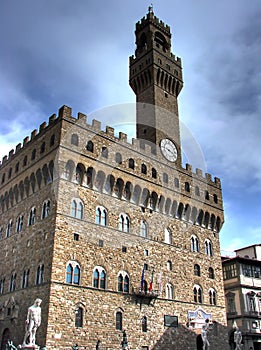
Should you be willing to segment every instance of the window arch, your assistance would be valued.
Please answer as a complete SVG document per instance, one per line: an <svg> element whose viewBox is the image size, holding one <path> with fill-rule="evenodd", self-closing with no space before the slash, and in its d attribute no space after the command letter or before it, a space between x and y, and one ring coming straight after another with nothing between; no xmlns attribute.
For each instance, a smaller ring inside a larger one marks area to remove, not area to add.
<svg viewBox="0 0 261 350"><path fill-rule="evenodd" d="M79 306L77 306L75 310L75 327L83 327L83 307Z"/></svg>
<svg viewBox="0 0 261 350"><path fill-rule="evenodd" d="M23 223L23 215L19 215L17 218L16 223L16 231L17 233L22 231Z"/></svg>
<svg viewBox="0 0 261 350"><path fill-rule="evenodd" d="M200 248L199 250L199 241L197 237L198 236L192 235L191 238L191 251L194 252L199 252Z"/></svg>
<svg viewBox="0 0 261 350"><path fill-rule="evenodd" d="M165 228L165 243L170 244L172 244L172 232L169 230L171 229Z"/></svg>
<svg viewBox="0 0 261 350"><path fill-rule="evenodd" d="M87 143L86 148L86 150L93 153L94 149L94 145L92 141L90 139Z"/></svg>
<svg viewBox="0 0 261 350"><path fill-rule="evenodd" d="M82 201L78 198L74 199L73 199L71 203L71 211L70 216L79 219L83 219L83 213L84 207Z"/></svg>
<svg viewBox="0 0 261 350"><path fill-rule="evenodd" d="M130 232L130 220L128 215L124 213L122 213L121 215L120 213L119 220L119 230L123 231L124 232Z"/></svg>
<svg viewBox="0 0 261 350"><path fill-rule="evenodd" d="M93 273L93 286L94 288L105 289L106 287L106 272L104 268L100 266L96 266Z"/></svg>
<svg viewBox="0 0 261 350"><path fill-rule="evenodd" d="M115 156L115 162L118 164L122 164L122 157L121 153L117 152Z"/></svg>
<svg viewBox="0 0 261 350"><path fill-rule="evenodd" d="M31 160L35 160L36 156L36 150L35 148L32 152L31 156Z"/></svg>
<svg viewBox="0 0 261 350"><path fill-rule="evenodd" d="M122 318L122 313L121 311L117 311L115 316L116 330L122 330L122 322L123 316Z"/></svg>
<svg viewBox="0 0 261 350"><path fill-rule="evenodd" d="M102 157L107 158L108 158L108 148L104 146L103 148L102 146L101 155Z"/></svg>
<svg viewBox="0 0 261 350"><path fill-rule="evenodd" d="M199 285L195 285L193 288L194 302L197 303L201 303L203 302L202 295L202 290L200 286Z"/></svg>
<svg viewBox="0 0 261 350"><path fill-rule="evenodd" d="M172 263L169 259L167 262L167 269L168 271L172 271Z"/></svg>
<svg viewBox="0 0 261 350"><path fill-rule="evenodd" d="M155 168L152 168L152 178L156 179L157 177L157 172Z"/></svg>
<svg viewBox="0 0 261 350"><path fill-rule="evenodd" d="M23 271L21 282L21 288L23 289L27 288L29 284L29 279L30 271L31 270L27 269Z"/></svg>
<svg viewBox="0 0 261 350"><path fill-rule="evenodd" d="M174 289L172 284L171 283L167 283L166 286L166 298L169 299L174 299Z"/></svg>
<svg viewBox="0 0 261 350"><path fill-rule="evenodd" d="M147 237L148 232L147 232L148 230L146 221L142 220L140 224L140 235L145 238Z"/></svg>
<svg viewBox="0 0 261 350"><path fill-rule="evenodd" d="M209 303L212 305L217 305L217 295L216 291L212 288L210 288L209 291Z"/></svg>
<svg viewBox="0 0 261 350"><path fill-rule="evenodd" d="M167 184L168 182L168 174L167 173L163 173L163 182Z"/></svg>
<svg viewBox="0 0 261 350"><path fill-rule="evenodd" d="M69 162L68 160L65 167L64 178L71 181L72 179L72 175L74 170L74 166L75 166L73 162L74 161L69 160Z"/></svg>
<svg viewBox="0 0 261 350"><path fill-rule="evenodd" d="M40 285L40 284L44 283L44 265L42 264L40 264L37 269L36 276L36 285Z"/></svg>
<svg viewBox="0 0 261 350"><path fill-rule="evenodd" d="M148 317L144 316L142 318L142 332L147 332L147 318Z"/></svg>
<svg viewBox="0 0 261 350"><path fill-rule="evenodd" d="M43 202L42 211L42 219L43 219L49 216L50 212L50 200L48 199Z"/></svg>
<svg viewBox="0 0 261 350"><path fill-rule="evenodd" d="M53 134L50 139L50 143L49 144L51 148L54 144L55 140L55 135Z"/></svg>
<svg viewBox="0 0 261 350"><path fill-rule="evenodd" d="M34 225L36 221L36 208L34 207L32 208L31 208L28 218L28 226Z"/></svg>
<svg viewBox="0 0 261 350"><path fill-rule="evenodd" d="M12 229L13 223L12 219L10 219L7 225L6 232L6 238L11 236L12 232Z"/></svg>
<svg viewBox="0 0 261 350"><path fill-rule="evenodd" d="M74 261L72 261L68 263L66 267L66 283L79 285L80 283L80 275L81 275L80 271L80 267L78 263Z"/></svg>
<svg viewBox="0 0 261 350"><path fill-rule="evenodd" d="M195 194L196 196L200 196L200 193L199 186L195 186Z"/></svg>
<svg viewBox="0 0 261 350"><path fill-rule="evenodd" d="M75 179L77 184L82 185L83 180L85 171L85 169L83 165L84 164L78 163L76 168Z"/></svg>
<svg viewBox="0 0 261 350"><path fill-rule="evenodd" d="M208 270L209 278L214 279L214 269L211 267L210 266Z"/></svg>
<svg viewBox="0 0 261 350"><path fill-rule="evenodd" d="M102 226L106 226L107 224L107 212L105 208L101 206L97 206L99 207L96 207L96 210L95 223L98 224Z"/></svg>
<svg viewBox="0 0 261 350"><path fill-rule="evenodd" d="M78 146L79 140L79 139L77 134L72 134L71 137L71 144L77 146Z"/></svg>
<svg viewBox="0 0 261 350"><path fill-rule="evenodd" d="M16 288L16 273L14 273L16 272L12 273L10 280L9 292L14 292Z"/></svg>
<svg viewBox="0 0 261 350"><path fill-rule="evenodd" d="M200 276L200 266L197 264L195 264L194 267L194 275L196 276Z"/></svg>
<svg viewBox="0 0 261 350"><path fill-rule="evenodd" d="M121 292L129 293L129 287L130 279L128 273L124 271L120 271L118 275L118 291Z"/></svg>
<svg viewBox="0 0 261 350"><path fill-rule="evenodd" d="M208 256L212 256L213 255L212 244L210 240L208 239L206 239L205 242L205 252Z"/></svg>
<svg viewBox="0 0 261 350"><path fill-rule="evenodd" d="M146 175L147 173L147 166L143 163L141 166L141 173Z"/></svg>
<svg viewBox="0 0 261 350"><path fill-rule="evenodd" d="M185 182L185 190L186 192L190 192L190 184L187 182Z"/></svg>
<svg viewBox="0 0 261 350"><path fill-rule="evenodd" d="M129 168L134 170L135 164L134 159L130 158L129 161Z"/></svg>

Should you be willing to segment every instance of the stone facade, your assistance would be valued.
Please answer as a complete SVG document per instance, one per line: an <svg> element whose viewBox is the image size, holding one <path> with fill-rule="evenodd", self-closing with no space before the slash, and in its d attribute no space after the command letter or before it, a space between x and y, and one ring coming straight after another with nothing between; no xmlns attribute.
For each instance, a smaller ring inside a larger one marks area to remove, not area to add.
<svg viewBox="0 0 261 350"><path fill-rule="evenodd" d="M37 332L37 344L53 349L70 349L75 342L85 349L94 349L99 339L103 349L121 349L122 331L126 329L130 349L200 349L200 327L188 316L188 312L196 312L199 320L205 313L209 315L211 322L210 342L216 350L227 349L226 319L219 240L219 232L224 222L221 184L219 178L214 178L198 169L193 173L191 166L182 167L179 139L172 140L178 145L178 157L176 162L169 162L163 156L159 148L158 137L167 137L165 126L155 139L144 145L137 138L127 143L127 135L121 132L117 138L114 134L114 129L108 126L104 132L99 122L94 120L88 125L88 118L80 112L75 119L70 108L64 105L57 116L50 116L48 125L42 124L38 132L32 132L31 139L27 138L3 159L0 169L1 194L0 221L1 236L0 245L4 261L0 267L0 335L3 349L8 336L17 344L22 342L27 309L37 297L42 299L42 323ZM164 316L178 316L178 327L164 326ZM155 114L156 124L161 120L164 126L171 122L168 116ZM178 118L176 114L172 124L177 129L171 137L179 137ZM162 23L150 12L146 17L157 23ZM177 87L173 94L173 101L179 92ZM158 29L164 31L165 25L159 24ZM153 80L157 86L157 75ZM153 92L150 86L148 96Z"/></svg>

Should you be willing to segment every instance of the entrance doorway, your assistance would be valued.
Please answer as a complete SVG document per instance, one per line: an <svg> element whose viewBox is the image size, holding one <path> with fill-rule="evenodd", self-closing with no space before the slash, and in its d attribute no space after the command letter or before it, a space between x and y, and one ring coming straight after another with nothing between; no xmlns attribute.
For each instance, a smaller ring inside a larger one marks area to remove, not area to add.
<svg viewBox="0 0 261 350"><path fill-rule="evenodd" d="M202 350L203 348L203 343L201 335L198 335L196 340L197 346L197 350Z"/></svg>
<svg viewBox="0 0 261 350"><path fill-rule="evenodd" d="M2 337L1 346L1 350L5 350L6 348L7 341L10 339L10 331L7 327L3 332Z"/></svg>

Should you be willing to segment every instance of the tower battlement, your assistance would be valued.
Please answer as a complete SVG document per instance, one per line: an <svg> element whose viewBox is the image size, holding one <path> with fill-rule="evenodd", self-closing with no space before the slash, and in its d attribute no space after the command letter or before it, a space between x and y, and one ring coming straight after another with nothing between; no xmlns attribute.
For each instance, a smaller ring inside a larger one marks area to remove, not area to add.
<svg viewBox="0 0 261 350"><path fill-rule="evenodd" d="M136 31L140 31L141 30L149 23L150 23L154 25L163 31L168 35L171 36L170 30L170 26L165 24L164 22L155 16L153 12L149 12L146 16L144 16L141 20L136 23Z"/></svg>

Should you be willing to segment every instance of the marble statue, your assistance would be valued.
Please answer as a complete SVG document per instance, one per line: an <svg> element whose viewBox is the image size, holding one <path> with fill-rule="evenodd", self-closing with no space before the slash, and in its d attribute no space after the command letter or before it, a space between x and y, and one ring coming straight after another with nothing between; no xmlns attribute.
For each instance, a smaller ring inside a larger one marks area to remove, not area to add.
<svg viewBox="0 0 261 350"><path fill-rule="evenodd" d="M203 344L203 350L207 350L210 349L210 345L207 337L208 335L208 333L209 323L207 319L206 322L202 327L201 336Z"/></svg>
<svg viewBox="0 0 261 350"><path fill-rule="evenodd" d="M236 327L236 329L234 333L234 341L236 345L236 349L234 350L241 350L242 348L242 334L238 327Z"/></svg>
<svg viewBox="0 0 261 350"><path fill-rule="evenodd" d="M37 330L41 323L41 307L40 307L42 300L38 298L34 301L34 304L28 308L28 310L26 322L26 329L23 344L23 346L30 345L35 345L36 333Z"/></svg>

